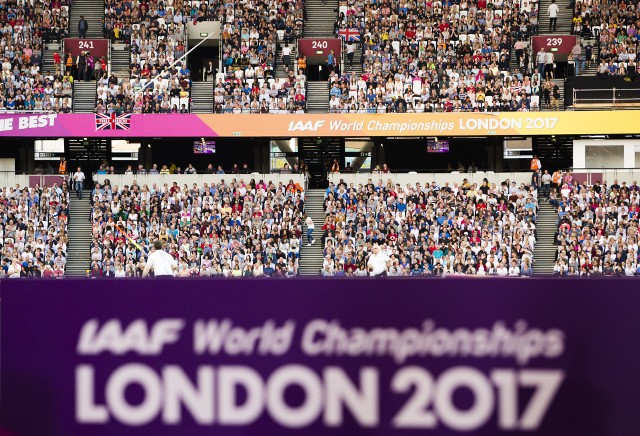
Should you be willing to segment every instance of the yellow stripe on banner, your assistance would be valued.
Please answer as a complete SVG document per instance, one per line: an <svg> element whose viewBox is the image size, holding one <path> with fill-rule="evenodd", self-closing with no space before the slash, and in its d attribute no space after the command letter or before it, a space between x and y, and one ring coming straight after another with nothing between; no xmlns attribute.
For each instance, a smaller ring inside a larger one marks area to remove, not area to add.
<svg viewBox="0 0 640 436"><path fill-rule="evenodd" d="M233 117L217 114L198 115L204 123L214 131L217 136L230 137L234 136L253 137L370 137L403 136L530 136L557 135L614 134L636 134L640 123L640 111L628 110L614 111L523 112L479 113L365 114L249 114Z"/></svg>

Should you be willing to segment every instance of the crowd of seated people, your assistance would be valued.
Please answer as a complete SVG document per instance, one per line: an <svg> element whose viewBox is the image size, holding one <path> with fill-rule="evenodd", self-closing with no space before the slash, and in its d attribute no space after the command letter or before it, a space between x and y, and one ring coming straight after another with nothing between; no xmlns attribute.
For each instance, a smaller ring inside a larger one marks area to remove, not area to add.
<svg viewBox="0 0 640 436"><path fill-rule="evenodd" d="M254 67L261 66L264 70L275 71L278 41L289 44L302 35L304 16L304 0L285 1L281 0L270 0L266 2L251 1L232 4L204 4L204 14L214 13L214 18L222 21L222 59L225 72L229 71L234 72L239 69L244 70L250 65Z"/></svg>
<svg viewBox="0 0 640 436"><path fill-rule="evenodd" d="M68 2L56 0L47 3L38 0L33 2L10 2L4 0L0 2L0 53L1 72L0 91L0 110L23 110L70 111L71 106L72 84L57 71L55 75L41 70L43 55L42 49L44 41L58 40L68 34Z"/></svg>
<svg viewBox="0 0 640 436"><path fill-rule="evenodd" d="M597 74L602 78L613 75L630 76L633 80L637 75L637 53L639 42L638 32L639 28L637 3L623 0L618 2L602 1L576 1L573 20L575 33L579 33L583 37L589 38L593 36L597 37L600 48L599 59L593 59L599 62Z"/></svg>
<svg viewBox="0 0 640 436"><path fill-rule="evenodd" d="M225 171L222 165L215 166L210 162L205 169L198 169L190 163L185 166L184 169L174 163L160 165L155 163L148 169L140 164L134 169L132 165L128 165L124 170L118 168L105 162L98 167L97 174L103 174L148 175L161 175L184 174L188 175L199 174L251 174L252 171L246 162L240 165L236 163ZM293 171L288 172L293 174ZM295 167L298 168L297 164Z"/></svg>
<svg viewBox="0 0 640 436"><path fill-rule="evenodd" d="M40 277L47 278L59 278L65 275L67 244L67 227L69 206L69 192L66 184L59 186L55 184L51 186L22 187L18 185L0 189L0 235L1 255L0 278Z"/></svg>
<svg viewBox="0 0 640 436"><path fill-rule="evenodd" d="M130 79L119 79L114 75L109 76L103 72L98 84L96 113L128 112L141 113L185 113L189 111L190 102L191 74L184 59L180 60L185 55L186 24L190 17L182 13L191 9L191 3L177 0L167 7L163 4L135 3L130 5L118 0L105 0L105 19L111 23L107 31L130 44L131 58L131 66Z"/></svg>
<svg viewBox="0 0 640 436"><path fill-rule="evenodd" d="M640 212L640 186L635 182L629 186L624 182L620 185L616 179L611 185L596 183L592 185L577 184L569 173L558 186L553 203L558 209L557 259L554 269L554 276L633 276L640 275L638 252L640 236L638 229Z"/></svg>
<svg viewBox="0 0 640 436"><path fill-rule="evenodd" d="M304 113L306 108L306 77L301 71L296 75L293 71L289 71L288 77L280 79L265 79L256 77L254 67L250 66L245 70L237 70L234 78L224 79L220 78L214 88L214 112L219 113Z"/></svg>
<svg viewBox="0 0 640 436"><path fill-rule="evenodd" d="M139 277L145 267L150 248L156 239L162 240L166 249L178 263L177 277L293 277L297 275L301 235L301 221L304 208L304 189L292 182L285 185L233 176L229 181L208 185L181 186L176 182L159 186L136 185L124 186L97 185L92 194L93 198L92 216L93 232L90 277Z"/></svg>
<svg viewBox="0 0 640 436"><path fill-rule="evenodd" d="M224 19L222 31L222 55L223 71L219 74L214 94L214 113L300 113L306 110L306 78L304 70L293 71L288 68L292 63L290 45L295 39L302 36L304 5L302 0L290 1L272 0L266 4L254 4L250 2L232 7L227 5L217 9ZM287 77L275 79L276 66L279 62L283 63ZM278 43L283 46L283 59L277 59Z"/></svg>
<svg viewBox="0 0 640 436"><path fill-rule="evenodd" d="M363 75L353 75L348 64L340 74L334 72L329 80L333 85L331 100L334 112L522 111L539 110L541 78L530 69L527 50L517 50L517 70L510 69L510 51L517 41L525 40L538 31L538 3L525 0L489 2L485 0L453 2L449 1L419 2L341 0L335 33L344 36L344 29L356 31L361 35Z"/></svg>
<svg viewBox="0 0 640 436"><path fill-rule="evenodd" d="M11 27L16 26L18 31L22 30L26 27L31 27L33 31L38 31L45 43L52 41L56 41L61 42L65 37L69 36L69 10L70 0L59 0L43 1L38 0L31 2L18 2L21 6L25 8L24 11L14 9L13 14L9 12L7 16L8 23ZM2 1L2 3L11 3Z"/></svg>
<svg viewBox="0 0 640 436"><path fill-rule="evenodd" d="M499 186L491 185L485 180L481 186L469 184L466 178L462 183L439 185L415 183L404 186L380 179L376 182L370 180L366 185L330 185L327 191L324 206L326 217L321 229L324 260L321 272L322 276L363 276L368 274L368 258L375 244L388 256L387 274L393 276L415 276L451 274L502 276L532 276L532 255L536 238L537 190L533 187L516 184L507 180Z"/></svg>

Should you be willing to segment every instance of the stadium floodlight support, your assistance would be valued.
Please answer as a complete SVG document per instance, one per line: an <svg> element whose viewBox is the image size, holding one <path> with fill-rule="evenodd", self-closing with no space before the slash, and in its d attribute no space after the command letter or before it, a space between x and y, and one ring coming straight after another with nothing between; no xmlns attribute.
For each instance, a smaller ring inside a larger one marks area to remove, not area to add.
<svg viewBox="0 0 640 436"><path fill-rule="evenodd" d="M215 33L211 32L199 42L195 46L190 49L182 56L178 59L173 62L169 67L169 71L184 59L194 50L211 37ZM139 90L133 95L133 100L134 104L138 94L143 92L149 85L154 84L158 81L157 76L148 82Z"/></svg>

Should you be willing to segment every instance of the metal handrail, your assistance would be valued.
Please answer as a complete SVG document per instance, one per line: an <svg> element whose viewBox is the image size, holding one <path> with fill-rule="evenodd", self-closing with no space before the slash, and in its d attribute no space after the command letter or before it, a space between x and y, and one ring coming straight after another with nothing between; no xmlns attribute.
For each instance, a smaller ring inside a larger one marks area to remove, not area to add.
<svg viewBox="0 0 640 436"><path fill-rule="evenodd" d="M633 103L640 103L640 94L636 97L625 97L616 95L618 91L631 92L640 92L640 88L627 88L621 89L614 87L612 88L607 88L573 89L573 104L587 103L596 103L605 102L612 106L616 106L617 104L626 102ZM611 98L602 98L592 97L579 99L577 95L581 92L604 92L606 93L611 92Z"/></svg>

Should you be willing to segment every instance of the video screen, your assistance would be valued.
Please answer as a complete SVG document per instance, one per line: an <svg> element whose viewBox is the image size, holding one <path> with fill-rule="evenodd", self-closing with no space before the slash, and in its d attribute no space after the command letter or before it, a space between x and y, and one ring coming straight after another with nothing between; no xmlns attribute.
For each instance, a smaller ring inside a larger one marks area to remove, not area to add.
<svg viewBox="0 0 640 436"><path fill-rule="evenodd" d="M441 140L435 141L432 140L427 142L427 152L432 153L444 153L449 152L449 141L445 140Z"/></svg>
<svg viewBox="0 0 640 436"><path fill-rule="evenodd" d="M216 147L216 141L207 141L203 139L202 140L194 142L194 154L211 154L215 153Z"/></svg>

